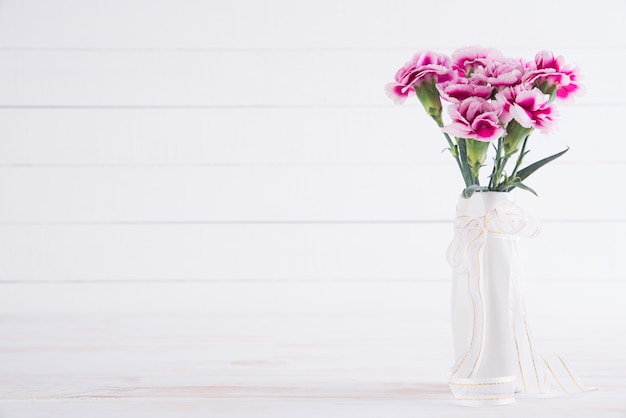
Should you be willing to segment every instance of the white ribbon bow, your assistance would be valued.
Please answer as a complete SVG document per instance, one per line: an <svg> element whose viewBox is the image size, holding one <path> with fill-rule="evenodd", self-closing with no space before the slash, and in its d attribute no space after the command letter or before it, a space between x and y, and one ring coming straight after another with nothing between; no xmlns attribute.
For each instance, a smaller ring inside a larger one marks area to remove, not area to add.
<svg viewBox="0 0 626 418"><path fill-rule="evenodd" d="M475 255L476 251L480 251L484 245L487 233L515 236L534 237L539 233L539 225L533 221L515 204L511 202L502 202L482 216L477 217L470 213L458 213L454 223L455 236L447 251L447 260L457 274L468 270L468 262L470 255Z"/></svg>

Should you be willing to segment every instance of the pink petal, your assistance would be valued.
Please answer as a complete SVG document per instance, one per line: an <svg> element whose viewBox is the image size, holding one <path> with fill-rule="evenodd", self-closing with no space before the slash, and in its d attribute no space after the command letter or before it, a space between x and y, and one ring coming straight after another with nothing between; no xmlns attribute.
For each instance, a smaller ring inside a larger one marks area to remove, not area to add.
<svg viewBox="0 0 626 418"><path fill-rule="evenodd" d="M406 100L409 94L409 90L405 88L407 86L403 86L396 83L388 83L384 89L387 96L393 100L397 104L403 104Z"/></svg>
<svg viewBox="0 0 626 418"><path fill-rule="evenodd" d="M456 137L463 138L467 137L470 133L470 130L464 125L454 122L452 124L442 127L441 130L446 133L450 134Z"/></svg>
<svg viewBox="0 0 626 418"><path fill-rule="evenodd" d="M532 120L528 113L522 107L515 103L510 109L509 113L519 124L525 128L532 128Z"/></svg>

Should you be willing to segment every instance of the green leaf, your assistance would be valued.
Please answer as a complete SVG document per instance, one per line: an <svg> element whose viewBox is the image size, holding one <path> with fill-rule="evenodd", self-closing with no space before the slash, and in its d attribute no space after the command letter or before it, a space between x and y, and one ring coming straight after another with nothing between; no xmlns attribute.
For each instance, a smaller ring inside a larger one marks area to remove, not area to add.
<svg viewBox="0 0 626 418"><path fill-rule="evenodd" d="M546 164L556 159L566 153L569 149L569 147L564 150L560 152L549 157L543 159L532 164L517 172L516 175L518 177L523 181L540 168Z"/></svg>
<svg viewBox="0 0 626 418"><path fill-rule="evenodd" d="M516 181L518 182L513 182L507 185L507 190L505 191L509 191L515 188L515 187L519 187L521 189L528 191L532 193L536 196L538 196L536 192L532 189L524 184L520 181Z"/></svg>
<svg viewBox="0 0 626 418"><path fill-rule="evenodd" d="M504 181L499 184L493 190L501 192L507 192L514 188L513 184L521 183L521 179L517 176L513 177L509 177L505 175L506 176L505 181Z"/></svg>
<svg viewBox="0 0 626 418"><path fill-rule="evenodd" d="M444 153L445 151L449 151L455 159L456 158L458 157L458 150L456 145L455 144L454 148L446 148L442 149L441 153Z"/></svg>

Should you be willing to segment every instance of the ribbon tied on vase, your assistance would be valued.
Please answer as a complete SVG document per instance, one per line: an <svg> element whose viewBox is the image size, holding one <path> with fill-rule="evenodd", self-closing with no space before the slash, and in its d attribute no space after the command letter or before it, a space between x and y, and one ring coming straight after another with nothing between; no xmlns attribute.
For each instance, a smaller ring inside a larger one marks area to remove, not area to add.
<svg viewBox="0 0 626 418"><path fill-rule="evenodd" d="M466 301L467 311L467 340L461 351L457 350L457 358L448 375L451 391L460 403L472 405L506 404L515 401L515 392L542 394L551 393L556 389L564 394L591 390L586 387L562 358L557 355L543 356L537 354L528 328L523 298L521 265L518 241L519 237L535 237L539 232L539 225L532 220L512 201L498 202L493 208L478 216L475 212L457 210L454 238L447 251L447 259L459 283L458 294ZM497 299L496 292L486 287L494 285L502 287ZM510 367L500 368L497 362L510 364ZM492 249L501 245L505 250ZM484 250L488 247L488 256Z"/></svg>

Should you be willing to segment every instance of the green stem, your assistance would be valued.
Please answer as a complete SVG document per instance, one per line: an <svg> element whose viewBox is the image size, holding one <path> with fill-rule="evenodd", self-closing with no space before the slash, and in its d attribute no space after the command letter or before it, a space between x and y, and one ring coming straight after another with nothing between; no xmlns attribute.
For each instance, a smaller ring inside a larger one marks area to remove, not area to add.
<svg viewBox="0 0 626 418"><path fill-rule="evenodd" d="M513 178L517 175L518 170L522 163L523 158L525 155L525 151L527 143L529 136L526 136L523 142L523 144L521 150L517 159L516 164L511 175L512 179Z"/></svg>
<svg viewBox="0 0 626 418"><path fill-rule="evenodd" d="M443 132L445 133L443 133L447 141L450 148L451 153L455 159L456 162L463 177L465 184L466 182L466 187L468 186L466 173L462 164L459 158L459 154L457 146L455 145L447 133Z"/></svg>
<svg viewBox="0 0 626 418"><path fill-rule="evenodd" d="M494 159L494 165L492 171L491 178L490 176L489 190L496 190L499 181L501 177L504 166L506 164L507 158L502 156L503 144L504 140L502 136L498 140L498 144L496 150L496 155Z"/></svg>
<svg viewBox="0 0 626 418"><path fill-rule="evenodd" d="M508 163L509 157L506 156L502 157L501 164L499 165L498 180L499 181L502 176L502 174L507 163ZM502 183L498 183L496 186L496 191L502 184Z"/></svg>
<svg viewBox="0 0 626 418"><path fill-rule="evenodd" d="M493 190L494 188L498 170L498 164L501 157L502 139L501 137L499 140L498 138L498 144L496 150L496 155L494 159L494 163L490 177L490 179L488 187L489 190Z"/></svg>
<svg viewBox="0 0 626 418"><path fill-rule="evenodd" d="M465 184L467 188L471 185L479 185L479 181L478 178L474 178L471 173L471 168L467 165L468 159L465 139L461 138L457 138L460 160L461 169Z"/></svg>

